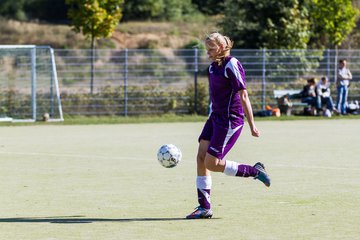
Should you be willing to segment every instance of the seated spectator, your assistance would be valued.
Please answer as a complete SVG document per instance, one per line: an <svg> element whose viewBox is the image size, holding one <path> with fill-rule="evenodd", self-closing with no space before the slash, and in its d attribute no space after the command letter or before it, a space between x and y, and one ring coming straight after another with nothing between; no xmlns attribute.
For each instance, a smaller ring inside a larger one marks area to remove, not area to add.
<svg viewBox="0 0 360 240"><path fill-rule="evenodd" d="M327 77L322 77L320 82L319 83L316 87L317 100L316 103L317 111L320 112L322 111L322 106L325 105L327 110L328 109L331 112L335 111L336 112L337 112L336 108L334 106L333 100L331 96L330 84Z"/></svg>
<svg viewBox="0 0 360 240"><path fill-rule="evenodd" d="M287 115L287 116L291 116L292 107L293 105L291 101L290 102L290 98L289 94L286 94L278 99L278 105L281 113L283 113Z"/></svg>
<svg viewBox="0 0 360 240"><path fill-rule="evenodd" d="M316 105L316 82L315 78L312 78L307 80L307 83L304 87L301 93L301 101L304 103L306 103L313 107L317 106Z"/></svg>

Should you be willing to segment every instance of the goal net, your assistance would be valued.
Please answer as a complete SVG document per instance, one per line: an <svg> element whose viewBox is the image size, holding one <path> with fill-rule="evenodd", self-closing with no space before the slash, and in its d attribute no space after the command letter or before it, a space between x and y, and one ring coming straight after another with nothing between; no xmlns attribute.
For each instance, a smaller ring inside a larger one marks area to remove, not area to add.
<svg viewBox="0 0 360 240"><path fill-rule="evenodd" d="M50 121L63 121L63 116L62 112L60 94L55 61L54 52L52 48L47 46L23 45L0 45L0 121L25 122L32 122L41 120Z"/></svg>

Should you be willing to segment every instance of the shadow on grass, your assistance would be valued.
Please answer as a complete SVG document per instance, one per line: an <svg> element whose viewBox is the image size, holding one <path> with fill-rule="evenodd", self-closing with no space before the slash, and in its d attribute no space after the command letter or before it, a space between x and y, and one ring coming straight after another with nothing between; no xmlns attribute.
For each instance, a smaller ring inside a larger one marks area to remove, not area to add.
<svg viewBox="0 0 360 240"><path fill-rule="evenodd" d="M67 224L80 224L98 222L148 222L155 221L153 222L160 221L192 221L184 218L87 218L83 216L65 216L63 217L33 217L11 218L0 218L0 223L44 223ZM218 219L217 217L212 219Z"/></svg>

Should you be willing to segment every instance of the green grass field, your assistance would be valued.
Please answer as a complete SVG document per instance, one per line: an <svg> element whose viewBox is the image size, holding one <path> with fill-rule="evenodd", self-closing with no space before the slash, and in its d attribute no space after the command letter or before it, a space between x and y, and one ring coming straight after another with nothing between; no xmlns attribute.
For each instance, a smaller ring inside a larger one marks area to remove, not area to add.
<svg viewBox="0 0 360 240"><path fill-rule="evenodd" d="M184 216L191 212L197 204L195 184L197 139L203 124L199 122L179 123L161 123L90 125L64 125L0 126L0 239L62 239L218 239L358 239L360 222L360 120L336 120L262 121L256 122L263 135L259 138L252 138L247 125L234 149L226 157L231 160L250 164L260 161L264 162L272 178L272 186L268 189L259 182L252 179L229 177L219 173L213 174L212 203L215 218L204 220L184 220ZM156 159L156 151L163 143L173 143L180 147L183 153L183 160L176 168L166 169L160 166Z"/></svg>

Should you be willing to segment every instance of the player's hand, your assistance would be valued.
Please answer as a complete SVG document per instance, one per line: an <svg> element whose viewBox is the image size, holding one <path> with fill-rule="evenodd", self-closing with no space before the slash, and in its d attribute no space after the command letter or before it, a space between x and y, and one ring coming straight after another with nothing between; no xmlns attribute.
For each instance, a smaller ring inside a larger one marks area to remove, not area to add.
<svg viewBox="0 0 360 240"><path fill-rule="evenodd" d="M252 136L257 137L261 136L260 135L260 131L255 127L257 126L253 126L251 129L251 132Z"/></svg>

